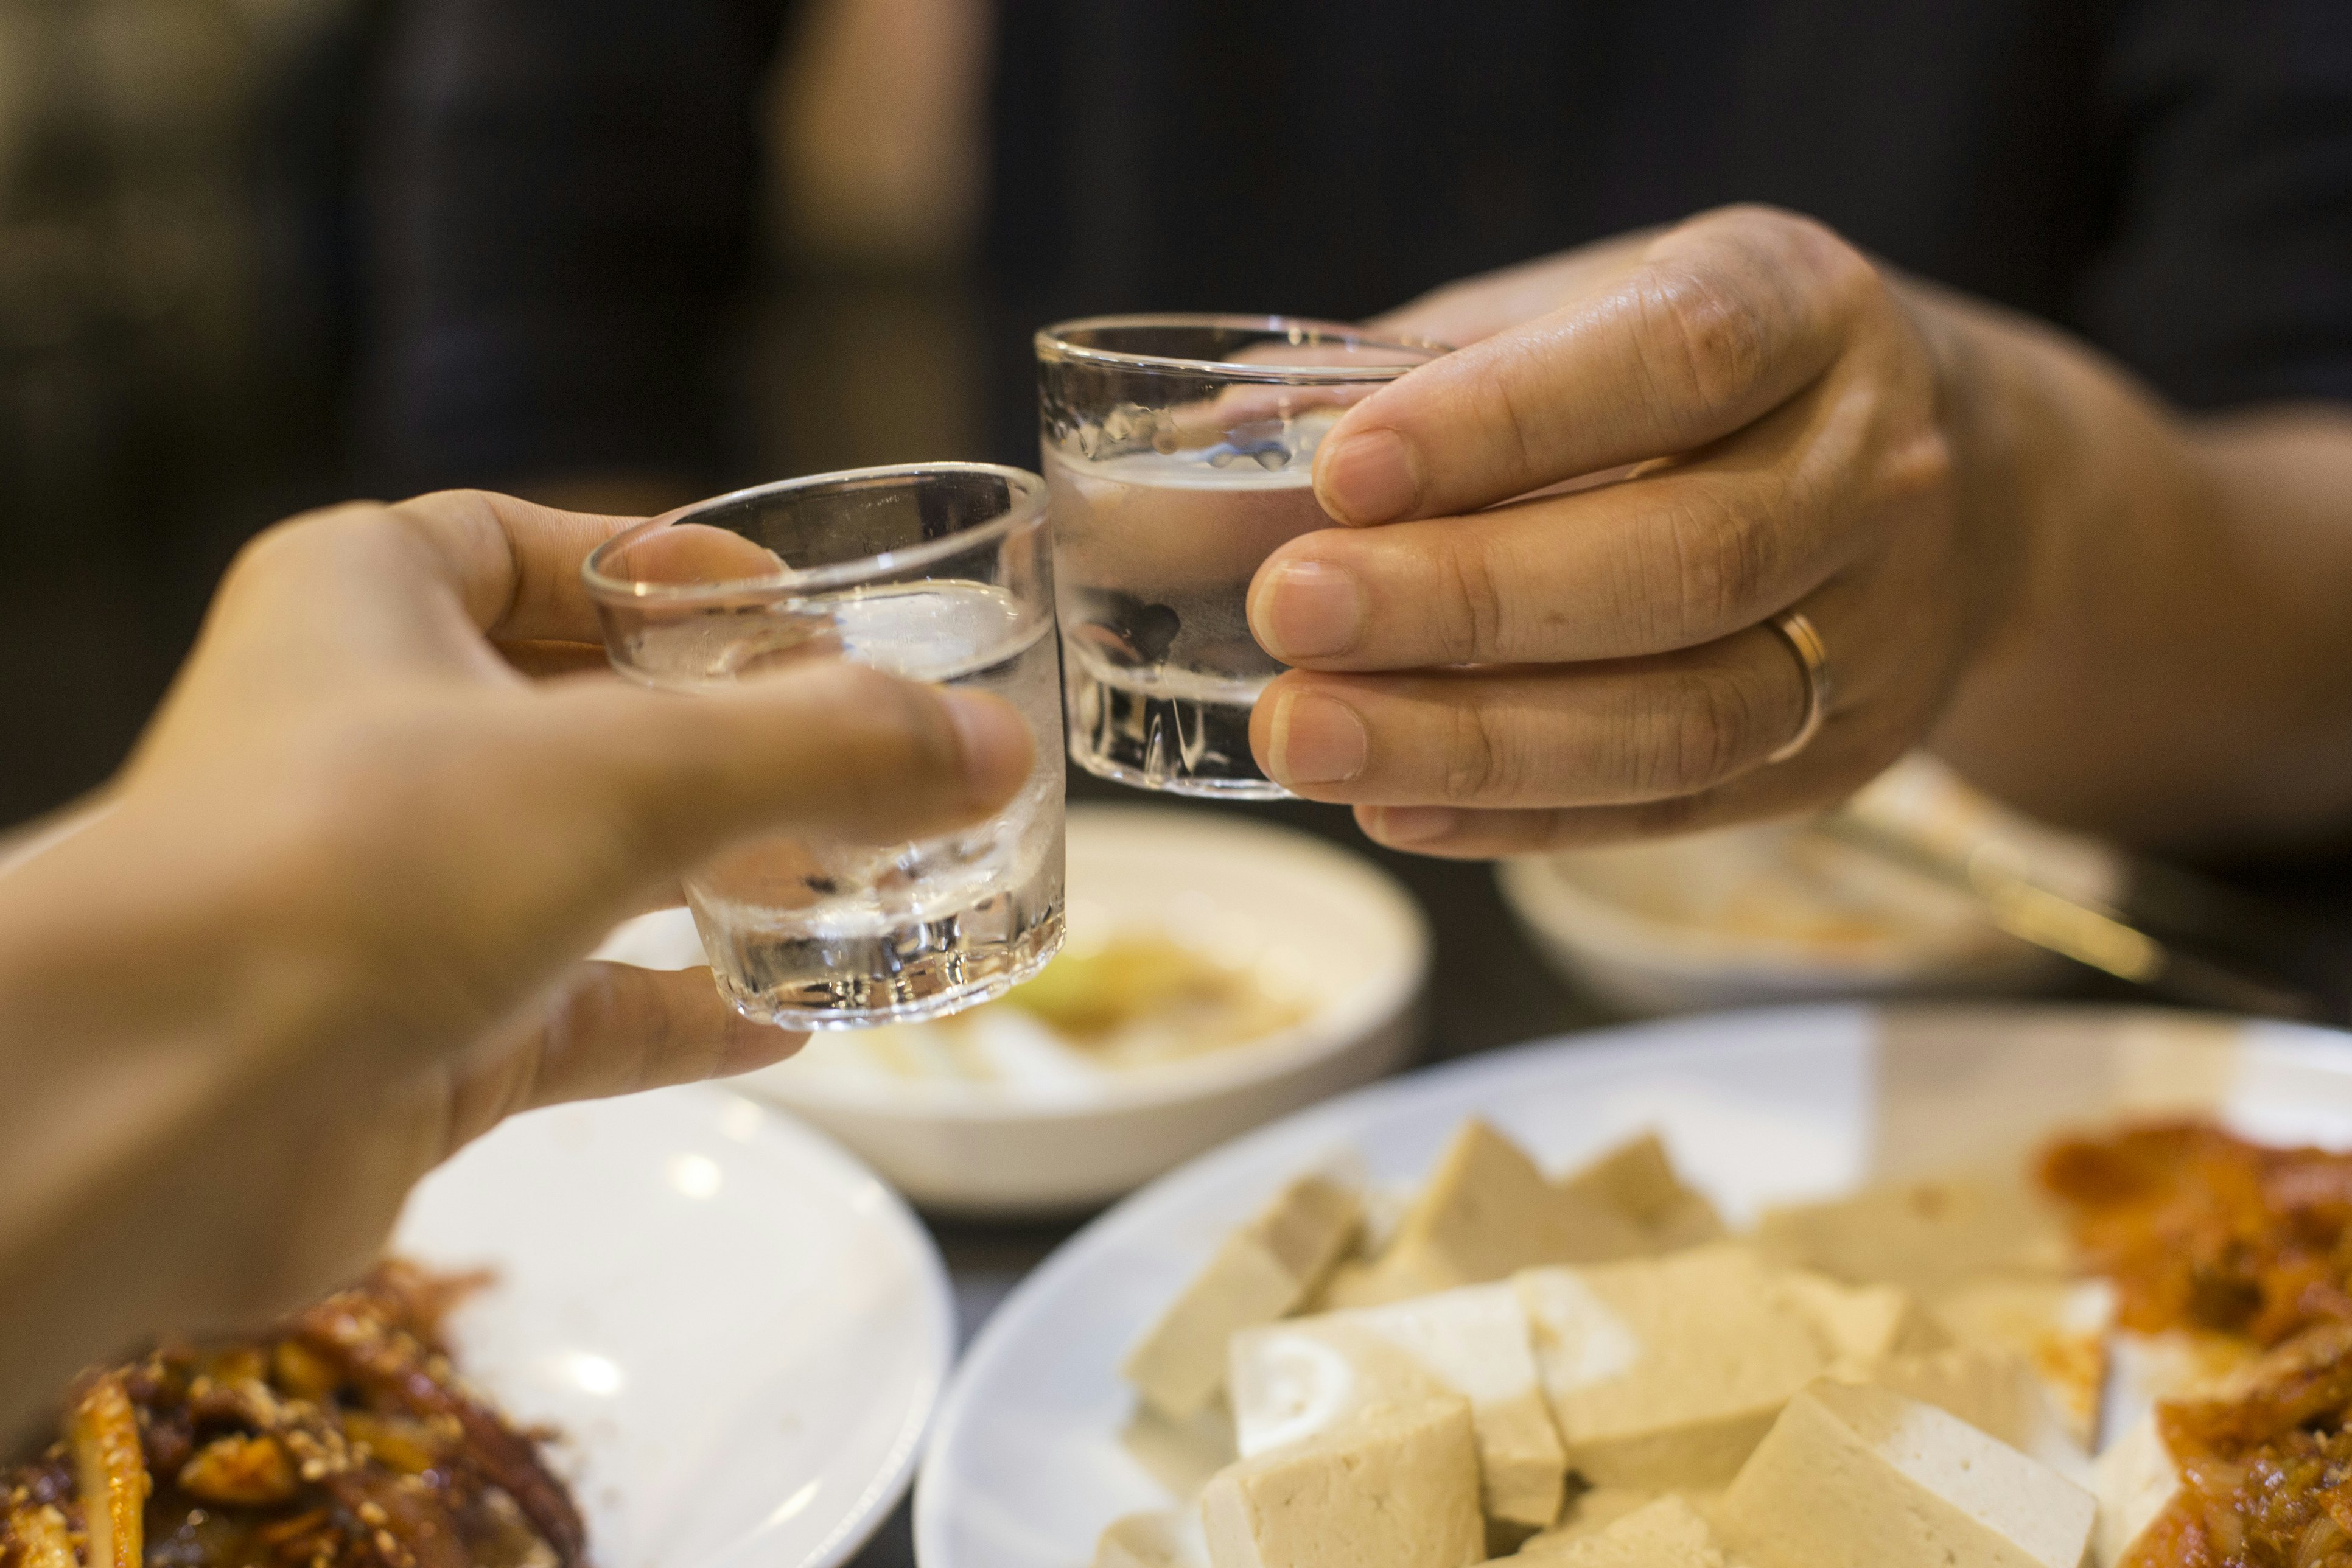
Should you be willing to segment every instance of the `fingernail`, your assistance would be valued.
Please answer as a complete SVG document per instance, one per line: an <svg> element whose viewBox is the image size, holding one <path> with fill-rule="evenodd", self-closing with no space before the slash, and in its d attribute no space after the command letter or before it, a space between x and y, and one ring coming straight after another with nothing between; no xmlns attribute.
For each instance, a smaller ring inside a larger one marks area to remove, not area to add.
<svg viewBox="0 0 2352 1568"><path fill-rule="evenodd" d="M958 735L966 784L978 799L997 800L1010 797L1026 778L1034 761L1034 746L1027 726L1017 710L1003 700L981 693L942 692L949 718Z"/></svg>
<svg viewBox="0 0 2352 1568"><path fill-rule="evenodd" d="M1380 837L1383 841L1397 845L1409 845L1428 842L1448 836L1457 828L1461 814L1454 808L1400 806L1382 808L1379 816Z"/></svg>
<svg viewBox="0 0 2352 1568"><path fill-rule="evenodd" d="M1375 429L1349 438L1321 453L1316 468L1317 496L1328 514L1345 524L1362 525L1391 521L1412 510L1420 497L1421 482L1412 446L1392 429Z"/></svg>
<svg viewBox="0 0 2352 1568"><path fill-rule="evenodd" d="M1354 710L1335 699L1311 692L1279 696L1271 729L1269 768L1277 782L1290 785L1335 784L1351 779L1362 773L1368 760L1369 742L1365 727Z"/></svg>
<svg viewBox="0 0 2352 1568"><path fill-rule="evenodd" d="M1270 656L1286 661L1335 656L1347 650L1359 636L1364 614L1363 596L1352 573L1322 563L1300 561L1277 563L1258 586L1249 616L1253 631Z"/></svg>

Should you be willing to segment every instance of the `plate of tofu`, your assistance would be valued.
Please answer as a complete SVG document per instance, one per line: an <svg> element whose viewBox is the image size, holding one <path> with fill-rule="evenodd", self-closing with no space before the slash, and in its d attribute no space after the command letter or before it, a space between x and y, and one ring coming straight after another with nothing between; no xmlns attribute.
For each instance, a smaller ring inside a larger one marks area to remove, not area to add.
<svg viewBox="0 0 2352 1568"><path fill-rule="evenodd" d="M2093 1129L2200 1126L2263 1172L2273 1144L2352 1147L2352 1038L2324 1030L2144 1010L1835 1005L1678 1019L1562 1038L1450 1064L1352 1094L1240 1139L1147 1187L1073 1238L1013 1293L972 1346L941 1409L917 1489L917 1552L927 1568L1437 1568L1516 1558L1534 1568L2168 1568L2203 1510L2236 1506L2186 1488L2246 1469L2184 1464L2165 1447L2190 1427L2242 1444L2325 1355L2345 1376L2344 1437L2352 1445L2352 1313L2309 1327L2273 1311L2168 1325L2159 1297L2222 1314L2238 1298L2103 1274L2045 1173L2054 1141ZM2156 1426L2157 1400L2222 1398L2193 1421ZM2307 1202L2316 1167L2278 1165L2279 1203ZM2264 1441L2314 1442L2309 1411ZM2140 1246L2135 1268L2168 1268L2163 1247Z"/></svg>

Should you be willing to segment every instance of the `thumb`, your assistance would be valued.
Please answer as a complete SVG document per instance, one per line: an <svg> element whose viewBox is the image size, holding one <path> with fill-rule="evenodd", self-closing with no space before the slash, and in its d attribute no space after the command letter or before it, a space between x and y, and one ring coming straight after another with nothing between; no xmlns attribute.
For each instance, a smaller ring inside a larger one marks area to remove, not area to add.
<svg viewBox="0 0 2352 1568"><path fill-rule="evenodd" d="M475 710L467 733L433 732L438 752L369 771L401 780L386 807L404 815L398 830L363 835L369 864L357 873L386 896L364 902L362 948L371 953L413 947L430 932L429 951L407 967L405 1006L444 1006L458 1017L499 1016L646 900L732 847L768 837L887 846L980 822L1009 802L1031 774L1034 753L1026 722L1010 704L985 695L942 691L844 662L817 662L706 693L682 694L590 679L515 689Z"/></svg>
<svg viewBox="0 0 2352 1568"><path fill-rule="evenodd" d="M608 683L585 684L562 696L556 761L581 789L589 810L607 818L639 852L638 876L674 877L745 837L781 831L886 845L978 822L1008 803L1031 773L1035 750L1026 723L1012 705L986 694L944 691L844 662L824 662L711 692L685 695Z"/></svg>

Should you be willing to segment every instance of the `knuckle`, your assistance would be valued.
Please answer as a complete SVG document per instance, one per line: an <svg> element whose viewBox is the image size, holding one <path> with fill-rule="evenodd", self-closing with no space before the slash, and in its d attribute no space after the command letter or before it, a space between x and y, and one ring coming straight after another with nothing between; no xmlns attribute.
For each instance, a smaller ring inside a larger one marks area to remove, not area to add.
<svg viewBox="0 0 2352 1568"><path fill-rule="evenodd" d="M732 812L745 791L746 763L733 748L713 742L728 723L721 710L696 699L623 688L610 695L627 710L629 726L642 743L595 747L585 754L558 738L577 715L563 715L520 747L475 747L472 766L482 795L535 802L537 810L512 824L519 836L505 846L510 853L557 837L573 840L564 870L588 880L629 874L629 868L683 869L686 863L711 851L711 816Z"/></svg>
<svg viewBox="0 0 2352 1568"><path fill-rule="evenodd" d="M1729 287L1709 268L1677 263L1658 269L1641 293L1644 372L1673 405L1709 409L1739 404L1749 397L1767 374L1772 334L1753 300Z"/></svg>
<svg viewBox="0 0 2352 1568"><path fill-rule="evenodd" d="M1832 232L1816 226L1817 233L1811 237L1806 251L1822 294L1839 313L1849 318L1892 307L1895 300L1884 275L1873 259Z"/></svg>
<svg viewBox="0 0 2352 1568"><path fill-rule="evenodd" d="M674 866L702 843L702 825L677 807L682 801L729 801L740 787L728 767L698 736L682 732L697 717L680 702L650 707L648 717L678 739L677 744L620 754L606 767L591 772L583 781L595 792L588 811L600 818L598 837L623 864Z"/></svg>
<svg viewBox="0 0 2352 1568"><path fill-rule="evenodd" d="M1791 258L1790 272L1808 283L1821 297L1848 310L1885 302L1889 293L1883 274L1871 258L1828 226L1811 218L1790 218L1782 241Z"/></svg>
<svg viewBox="0 0 2352 1568"><path fill-rule="evenodd" d="M238 588L288 571L299 571L318 549L365 525L381 512L371 504L355 502L308 512L269 525L245 542L236 551L222 578L224 589Z"/></svg>
<svg viewBox="0 0 2352 1568"><path fill-rule="evenodd" d="M1790 279L1810 291L1818 290L1848 303L1883 292L1883 278L1872 259L1833 227L1811 216L1763 204L1744 204L1720 210L1718 216L1739 247L1749 253L1759 272Z"/></svg>
<svg viewBox="0 0 2352 1568"><path fill-rule="evenodd" d="M1668 575L1674 596L1668 612L1677 645L1685 646L1715 637L1751 618L1748 613L1776 573L1779 534L1770 521L1703 486L1694 486L1669 510L1658 535L1671 554Z"/></svg>
<svg viewBox="0 0 2352 1568"><path fill-rule="evenodd" d="M1886 499L1898 505L1949 494L1957 479L1958 458L1951 437L1937 425L1924 424L1922 427L1892 444L1882 468L1881 481Z"/></svg>
<svg viewBox="0 0 2352 1568"><path fill-rule="evenodd" d="M1464 702L1452 706L1443 771L1444 798L1454 802L1498 799L1516 794L1521 769L1517 762L1517 751L1499 717L1475 702Z"/></svg>
<svg viewBox="0 0 2352 1568"><path fill-rule="evenodd" d="M497 497L478 489L432 492L386 508L383 514L400 529L404 538L439 568L467 585L467 597L486 599L473 606L489 626L503 624L512 613L525 576L515 542L500 521Z"/></svg>
<svg viewBox="0 0 2352 1568"><path fill-rule="evenodd" d="M1756 751L1766 722L1760 693L1746 679L1723 670L1700 670L1681 676L1668 692L1664 710L1650 730L1650 744L1643 750L1637 786L1645 796L1670 798L1690 795L1729 776Z"/></svg>
<svg viewBox="0 0 2352 1568"><path fill-rule="evenodd" d="M216 593L216 599L225 605L237 603L257 585L273 577L289 556L301 548L299 542L292 538L290 531L299 525L294 521L276 523L245 542L236 551L223 574Z"/></svg>
<svg viewBox="0 0 2352 1568"><path fill-rule="evenodd" d="M497 497L491 492L472 488L428 492L396 502L381 510L425 543L440 549L459 542L467 543L500 533Z"/></svg>
<svg viewBox="0 0 2352 1568"><path fill-rule="evenodd" d="M1529 389L1544 384L1547 368L1538 363L1544 351L1534 343L1514 343L1514 351L1492 368L1485 382L1490 415L1489 427L1502 433L1505 462L1512 474L1529 482L1545 468L1547 422L1540 408L1529 402Z"/></svg>
<svg viewBox="0 0 2352 1568"><path fill-rule="evenodd" d="M1474 545L1455 542L1439 551L1433 563L1439 576L1435 602L1441 608L1437 632L1442 656L1450 660L1465 662L1496 657L1508 642L1508 605L1502 584L1485 552Z"/></svg>
<svg viewBox="0 0 2352 1568"><path fill-rule="evenodd" d="M1854 319L1888 305L1891 294L1876 263L1832 227L1811 217L1767 205L1740 205L1716 210L1676 231L1677 237L1701 243L1668 243L1657 260L1653 287L1657 373L1693 395L1727 404L1751 394L1769 377L1778 345L1815 336L1837 321Z"/></svg>
<svg viewBox="0 0 2352 1568"><path fill-rule="evenodd" d="M953 742L940 716L938 699L926 688L864 666L840 661L815 666L807 674L809 694L825 717L817 722L845 736L859 737L863 743L842 746L841 754L873 783L927 783L953 766Z"/></svg>

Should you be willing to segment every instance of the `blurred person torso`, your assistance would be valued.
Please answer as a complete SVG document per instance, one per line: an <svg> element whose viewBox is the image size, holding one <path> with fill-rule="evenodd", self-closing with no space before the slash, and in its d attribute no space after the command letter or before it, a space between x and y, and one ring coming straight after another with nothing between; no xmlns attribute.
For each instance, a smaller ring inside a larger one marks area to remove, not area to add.
<svg viewBox="0 0 2352 1568"><path fill-rule="evenodd" d="M2352 394L2352 15L2340 0L1739 0L1255 5L1210 0L1009 0L986 15L965 0L830 0L803 13L768 0L410 0L392 162L410 206L379 207L395 335L379 340L382 450L417 479L512 479L590 456L547 426L568 416L603 465L688 468L717 483L722 374L662 381L623 369L711 352L750 228L758 80L779 37L833 73L800 82L877 206L938 210L953 228L959 183L906 172L908 139L951 162L957 106L971 101L979 201L968 455L1029 460L1028 333L1045 321L1097 310L1211 309L1362 317L1450 279L1732 201L1769 201L1816 216L1898 266L2066 326L2102 345L2188 406ZM599 304L537 347L516 342L520 313L558 314L592 269ZM874 348L915 361L910 383L958 358L945 333ZM501 392L450 372L488 361ZM837 174L828 199L837 216L859 193Z"/></svg>

